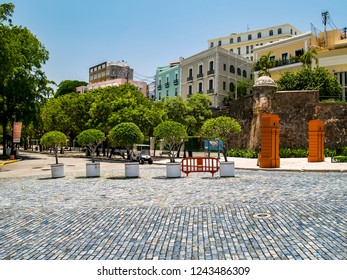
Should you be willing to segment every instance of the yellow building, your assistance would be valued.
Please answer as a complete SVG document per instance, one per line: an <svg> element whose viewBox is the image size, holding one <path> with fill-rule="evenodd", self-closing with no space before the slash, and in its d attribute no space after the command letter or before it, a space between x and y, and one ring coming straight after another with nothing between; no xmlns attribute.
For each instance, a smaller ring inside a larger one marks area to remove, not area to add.
<svg viewBox="0 0 347 280"><path fill-rule="evenodd" d="M330 30L332 31L322 32L316 36L310 32L304 33L299 35L269 43L262 46L257 46L254 50L255 61L257 61L264 55L266 55L271 52L270 58L275 61L275 67L270 69L269 69L272 79L276 81L284 71L296 71L304 66L300 61L300 56L311 48L315 48L317 51L318 65L325 68L337 77L343 88L342 100L346 100L347 74L347 40L340 30ZM254 79L257 79L259 69L255 69L254 75ZM312 67L316 66L315 61L313 61Z"/></svg>
<svg viewBox="0 0 347 280"><path fill-rule="evenodd" d="M274 42L286 38L290 38L297 35L301 34L301 32L290 24L281 24L283 25L274 26L262 29L244 32L242 33L233 33L227 36L222 37L208 40L208 48L213 48L217 46L221 47L236 54L241 55L246 58L252 61L254 60L254 50L257 46L261 46L269 42Z"/></svg>

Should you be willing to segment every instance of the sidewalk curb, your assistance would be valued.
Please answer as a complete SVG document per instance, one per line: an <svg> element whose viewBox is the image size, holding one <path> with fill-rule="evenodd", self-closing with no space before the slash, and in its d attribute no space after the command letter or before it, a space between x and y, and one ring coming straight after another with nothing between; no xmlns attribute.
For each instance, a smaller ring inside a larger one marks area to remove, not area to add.
<svg viewBox="0 0 347 280"><path fill-rule="evenodd" d="M17 160L10 160L0 163L0 167L5 166L3 165L14 163L19 161Z"/></svg>

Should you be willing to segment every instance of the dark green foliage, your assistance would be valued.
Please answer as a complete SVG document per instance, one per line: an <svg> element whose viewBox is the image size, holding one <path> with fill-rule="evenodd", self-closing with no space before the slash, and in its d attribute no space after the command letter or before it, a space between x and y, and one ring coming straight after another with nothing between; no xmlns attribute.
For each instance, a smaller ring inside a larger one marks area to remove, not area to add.
<svg viewBox="0 0 347 280"><path fill-rule="evenodd" d="M324 67L318 67L314 69L308 68L304 68L295 73L287 71L283 73L277 81L278 90L284 91L287 90L319 90L321 99L340 98L342 93L342 87L336 78L328 72Z"/></svg>
<svg viewBox="0 0 347 280"><path fill-rule="evenodd" d="M56 92L54 95L54 97L56 97L67 94L76 92L76 87L80 86L84 86L88 84L87 83L83 81L73 80L65 80L60 83Z"/></svg>

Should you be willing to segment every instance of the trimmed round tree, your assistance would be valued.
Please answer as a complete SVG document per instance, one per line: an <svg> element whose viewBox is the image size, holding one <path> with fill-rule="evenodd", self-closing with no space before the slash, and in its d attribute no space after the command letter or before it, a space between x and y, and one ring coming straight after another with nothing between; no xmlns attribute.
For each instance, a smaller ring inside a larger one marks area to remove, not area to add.
<svg viewBox="0 0 347 280"><path fill-rule="evenodd" d="M58 150L66 145L66 140L67 142L66 136L65 134L59 131L52 131L43 135L40 140L40 144L45 147L53 149L56 161L56 164L58 164Z"/></svg>
<svg viewBox="0 0 347 280"><path fill-rule="evenodd" d="M154 128L154 136L160 139L164 140L169 150L169 154L170 162L175 162L175 151L177 151L183 139L187 137L187 131L185 126L180 123L173 121L164 121Z"/></svg>
<svg viewBox="0 0 347 280"><path fill-rule="evenodd" d="M209 119L203 124L201 131L202 136L207 139L217 139L222 140L224 144L223 147L223 153L226 163L227 161L227 156L228 146L234 135L241 132L241 127L239 123L232 118L224 116L220 116L220 117Z"/></svg>
<svg viewBox="0 0 347 280"><path fill-rule="evenodd" d="M127 149L127 154L128 160L130 157L130 152L132 149L134 144L142 143L144 139L144 136L140 129L135 123L129 122L123 122L112 128L108 135L111 145L115 146L123 147Z"/></svg>
<svg viewBox="0 0 347 280"><path fill-rule="evenodd" d="M95 129L89 129L83 131L77 136L77 140L80 145L85 146L90 152L91 158L93 164L95 161L95 153L97 148L105 139L104 133L102 131Z"/></svg>

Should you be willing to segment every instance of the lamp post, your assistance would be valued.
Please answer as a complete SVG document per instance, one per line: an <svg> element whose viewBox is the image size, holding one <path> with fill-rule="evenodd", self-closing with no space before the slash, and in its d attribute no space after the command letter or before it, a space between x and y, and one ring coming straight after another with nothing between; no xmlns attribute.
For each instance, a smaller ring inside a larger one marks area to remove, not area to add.
<svg viewBox="0 0 347 280"><path fill-rule="evenodd" d="M12 114L12 142L10 155L10 159L14 159L15 158L14 147L14 124L16 116L15 114Z"/></svg>

